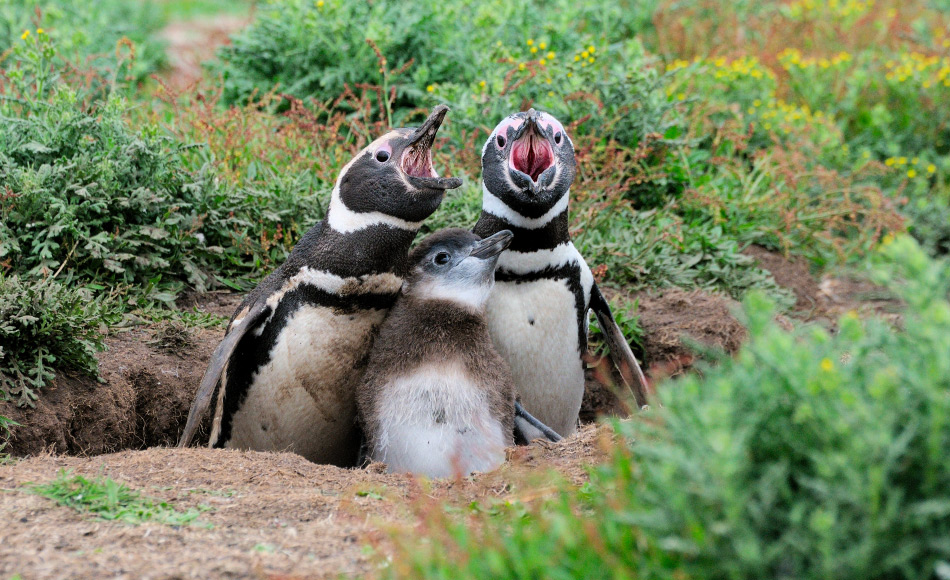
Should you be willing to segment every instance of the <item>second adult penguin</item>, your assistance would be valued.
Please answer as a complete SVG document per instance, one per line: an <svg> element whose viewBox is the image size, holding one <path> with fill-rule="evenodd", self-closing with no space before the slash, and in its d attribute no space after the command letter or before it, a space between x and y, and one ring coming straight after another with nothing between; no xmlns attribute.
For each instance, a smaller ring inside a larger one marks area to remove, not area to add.
<svg viewBox="0 0 950 580"><path fill-rule="evenodd" d="M506 446L512 445L515 413L514 384L507 364L494 350L484 315L485 305L493 286L496 261L513 237L505 230L485 239L463 229L446 229L429 236L410 254L411 271L400 296L378 333L357 398L370 458L387 463L390 471L419 473L434 477L460 476L492 469L504 462Z"/></svg>
<svg viewBox="0 0 950 580"><path fill-rule="evenodd" d="M499 257L497 284L487 304L487 317L491 335L498 352L509 362L524 407L564 437L574 432L584 392L584 355L587 350L588 314L593 309L605 334L612 357L641 407L646 404L645 379L583 257L570 240L568 213L570 190L577 169L573 145L562 124L549 114L532 110L512 114L495 127L482 151L483 187L483 211L473 231L483 237L505 229L515 233L510 247Z"/></svg>

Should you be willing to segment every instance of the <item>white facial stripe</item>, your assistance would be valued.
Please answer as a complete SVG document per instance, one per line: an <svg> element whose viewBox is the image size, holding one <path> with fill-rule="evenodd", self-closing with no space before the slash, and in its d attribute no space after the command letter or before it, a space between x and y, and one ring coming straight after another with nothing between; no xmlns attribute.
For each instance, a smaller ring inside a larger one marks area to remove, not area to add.
<svg viewBox="0 0 950 580"><path fill-rule="evenodd" d="M570 192L568 191L558 200L552 208L539 218L528 218L518 213L489 191L483 181L483 211L506 220L512 225L526 229L540 229L562 213L567 210Z"/></svg>
<svg viewBox="0 0 950 580"><path fill-rule="evenodd" d="M387 225L399 229L410 231L417 231L421 226L423 222L411 222L379 212L356 212L347 207L340 197L339 189L342 178L357 159L368 151L374 153L380 142L399 134L395 132L390 132L375 140L343 167L334 186L331 196L331 200L327 216L327 223L335 231L345 234L360 230L377 225ZM400 175L407 187L412 189L404 175Z"/></svg>

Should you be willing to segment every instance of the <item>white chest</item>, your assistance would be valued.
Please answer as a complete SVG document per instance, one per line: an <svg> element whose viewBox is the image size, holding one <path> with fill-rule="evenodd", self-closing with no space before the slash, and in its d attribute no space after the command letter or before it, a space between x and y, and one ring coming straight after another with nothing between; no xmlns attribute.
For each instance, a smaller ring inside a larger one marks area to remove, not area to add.
<svg viewBox="0 0 950 580"><path fill-rule="evenodd" d="M397 378L386 384L379 396L378 433L374 434L374 447L371 451L373 459L387 463L390 471L419 473L434 477L462 476L475 471L483 472L494 469L504 461L504 450L508 440L500 420L492 415L485 392L475 385L462 365L450 363L423 367L408 375Z"/></svg>
<svg viewBox="0 0 950 580"><path fill-rule="evenodd" d="M487 319L492 340L499 353L510 365L517 390L526 409L561 435L567 435L574 432L584 390L584 377L578 320L577 284L566 278L531 277L538 272L574 266L578 269L585 332L589 300L593 279L586 264L571 243L554 249L531 253L504 252L499 266L515 276L522 275L527 281L497 281L487 305Z"/></svg>

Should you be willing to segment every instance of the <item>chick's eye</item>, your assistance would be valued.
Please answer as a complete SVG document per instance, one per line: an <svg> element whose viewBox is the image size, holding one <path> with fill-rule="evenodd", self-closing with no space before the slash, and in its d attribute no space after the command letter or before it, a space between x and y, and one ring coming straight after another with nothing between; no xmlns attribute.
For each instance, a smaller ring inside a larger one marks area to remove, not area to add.
<svg viewBox="0 0 950 580"><path fill-rule="evenodd" d="M556 144L560 144L562 140L562 134L560 131L556 132L554 136L554 140Z"/></svg>
<svg viewBox="0 0 950 580"><path fill-rule="evenodd" d="M384 149L381 149L376 152L375 157L377 161L382 163L388 161L390 157L390 152Z"/></svg>
<svg viewBox="0 0 950 580"><path fill-rule="evenodd" d="M449 253L445 252L439 252L434 258L434 263L439 265L443 265L448 263L450 259Z"/></svg>
<svg viewBox="0 0 950 580"><path fill-rule="evenodd" d="M496 141L499 148L504 148L506 143L506 138L504 135L498 134L496 138Z"/></svg>

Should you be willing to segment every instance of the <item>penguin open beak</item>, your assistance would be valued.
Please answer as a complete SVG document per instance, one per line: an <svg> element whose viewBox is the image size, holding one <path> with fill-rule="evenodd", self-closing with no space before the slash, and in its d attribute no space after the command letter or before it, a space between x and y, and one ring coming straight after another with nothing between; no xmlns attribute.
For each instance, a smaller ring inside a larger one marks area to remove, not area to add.
<svg viewBox="0 0 950 580"><path fill-rule="evenodd" d="M545 171L554 166L555 160L553 147L544 133L539 122L539 115L534 109L530 109L524 122L517 132L511 147L509 158L509 167L530 177L535 190L540 177Z"/></svg>
<svg viewBox="0 0 950 580"><path fill-rule="evenodd" d="M488 259L497 256L509 246L513 238L513 233L508 230L503 230L495 234L476 243L470 252L470 256L481 259Z"/></svg>
<svg viewBox="0 0 950 580"><path fill-rule="evenodd" d="M432 147L439 129L449 109L446 105L437 105L427 119L410 135L408 144L403 152L401 160L401 167L411 185L419 189L436 189L440 190L453 189L461 186L462 182L460 178L447 178L438 176L433 166L432 159Z"/></svg>

